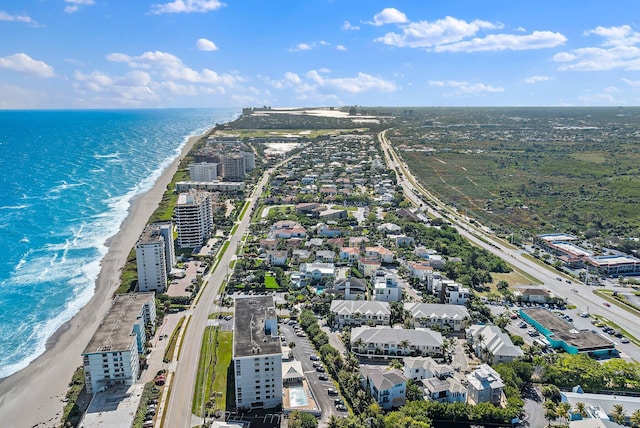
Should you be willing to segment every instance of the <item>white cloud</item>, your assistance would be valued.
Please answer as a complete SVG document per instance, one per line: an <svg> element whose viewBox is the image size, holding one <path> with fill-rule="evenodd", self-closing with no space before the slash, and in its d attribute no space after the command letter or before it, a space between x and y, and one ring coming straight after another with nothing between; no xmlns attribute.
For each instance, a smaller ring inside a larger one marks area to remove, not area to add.
<svg viewBox="0 0 640 428"><path fill-rule="evenodd" d="M348 49L343 45L337 45L336 48L336 50L343 51L347 51Z"/></svg>
<svg viewBox="0 0 640 428"><path fill-rule="evenodd" d="M291 72L287 72L286 71L285 76L286 81L292 84L299 84L302 82L298 74Z"/></svg>
<svg viewBox="0 0 640 428"><path fill-rule="evenodd" d="M153 4L151 13L155 14L172 13L204 13L217 10L226 5L218 0L175 0L171 2L163 4Z"/></svg>
<svg viewBox="0 0 640 428"><path fill-rule="evenodd" d="M325 78L316 70L311 70L306 74L308 78L321 87L328 88L334 88L343 91L353 93L359 93L372 90L377 90L387 92L395 91L397 88L393 82L388 81L360 72L355 77L333 78Z"/></svg>
<svg viewBox="0 0 640 428"><path fill-rule="evenodd" d="M496 24L480 20L476 20L469 22L449 16L433 22L423 21L410 23L402 27L402 33L390 32L374 40L389 45L399 47L426 48L452 43L459 42L466 38L474 35L482 29L493 29L502 28L501 24Z"/></svg>
<svg viewBox="0 0 640 428"><path fill-rule="evenodd" d="M42 61L35 60L24 53L18 53L16 54L4 57L0 57L0 68L8 69L35 76L45 78L53 77L55 75L53 67Z"/></svg>
<svg viewBox="0 0 640 428"><path fill-rule="evenodd" d="M212 70L204 68L200 71L194 70L184 65L181 59L171 54L159 51L153 52L146 52L139 56L135 57L120 53L113 53L106 56L109 61L126 63L132 68L150 70L158 74L165 79L187 81L185 82L232 86L243 79L230 74L219 74Z"/></svg>
<svg viewBox="0 0 640 428"><path fill-rule="evenodd" d="M218 49L217 45L213 42L209 40L204 38L201 38L197 40L196 45L199 50L206 51L217 51Z"/></svg>
<svg viewBox="0 0 640 428"><path fill-rule="evenodd" d="M18 22L23 23L30 24L34 26L38 26L38 25L32 18L27 15L10 15L9 13L2 11L0 11L0 21Z"/></svg>
<svg viewBox="0 0 640 428"><path fill-rule="evenodd" d="M620 102L615 99L616 98L609 94L588 94L579 97L578 99L585 105L601 105L606 104L604 105L620 104Z"/></svg>
<svg viewBox="0 0 640 428"><path fill-rule="evenodd" d="M495 34L489 35L483 38L475 38L471 40L444 45L435 46L435 52L472 52L491 51L514 50L528 50L554 47L563 44L567 41L566 37L560 33L556 33L548 31L535 31L528 35L502 34Z"/></svg>
<svg viewBox="0 0 640 428"><path fill-rule="evenodd" d="M586 36L594 35L604 38L599 47L577 48L569 52L561 52L553 56L554 61L562 63L559 70L588 71L601 71L617 69L628 70L640 70L640 33L634 31L627 25L613 27L600 27L584 32Z"/></svg>
<svg viewBox="0 0 640 428"><path fill-rule="evenodd" d="M92 0L65 0L65 2L70 4L65 7L64 11L67 13L73 13L79 10L81 6L87 6L94 5L96 1Z"/></svg>
<svg viewBox="0 0 640 428"><path fill-rule="evenodd" d="M385 24L391 24L395 23L400 24L409 21L404 13L394 8L385 8L380 12L374 15L373 20L366 23L376 26L381 26Z"/></svg>
<svg viewBox="0 0 640 428"><path fill-rule="evenodd" d="M640 87L640 80L632 80L624 78L621 79L621 80L628 85L634 87Z"/></svg>
<svg viewBox="0 0 640 428"><path fill-rule="evenodd" d="M528 84L532 84L553 80L553 78L548 76L535 75L524 79L524 82Z"/></svg>
<svg viewBox="0 0 640 428"><path fill-rule="evenodd" d="M359 26L355 26L350 23L349 21L345 21L342 27L340 27L344 30L359 30L360 28Z"/></svg>
<svg viewBox="0 0 640 428"><path fill-rule="evenodd" d="M307 43L298 43L294 48L290 48L289 51L293 52L311 50L313 46Z"/></svg>
<svg viewBox="0 0 640 428"><path fill-rule="evenodd" d="M472 83L464 81L458 81L447 80L443 81L429 81L429 86L440 87L450 87L455 89L454 94L471 94L494 93L504 92L504 88L500 87L496 87L489 85L481 83Z"/></svg>

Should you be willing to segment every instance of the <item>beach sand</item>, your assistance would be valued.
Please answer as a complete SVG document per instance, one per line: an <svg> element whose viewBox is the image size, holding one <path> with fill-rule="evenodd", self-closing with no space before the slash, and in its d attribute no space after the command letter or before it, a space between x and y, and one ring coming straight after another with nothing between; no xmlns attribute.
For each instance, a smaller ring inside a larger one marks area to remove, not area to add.
<svg viewBox="0 0 640 428"><path fill-rule="evenodd" d="M59 427L68 385L76 368L82 365L81 354L96 330L111 304L111 298L119 283L119 276L129 254L151 215L158 206L167 187L176 172L180 162L203 135L190 138L180 154L156 181L152 189L133 200L128 214L119 231L108 243L108 251L101 262L101 270L96 283L95 293L87 305L81 309L77 315L58 330L48 341L46 351L22 370L0 381L0 424L5 428L42 427Z"/></svg>

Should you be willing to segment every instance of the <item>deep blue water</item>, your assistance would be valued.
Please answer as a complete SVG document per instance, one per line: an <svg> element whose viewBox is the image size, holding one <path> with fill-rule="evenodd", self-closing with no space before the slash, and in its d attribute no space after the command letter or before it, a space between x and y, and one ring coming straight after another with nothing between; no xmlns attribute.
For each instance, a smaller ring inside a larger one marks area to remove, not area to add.
<svg viewBox="0 0 640 428"><path fill-rule="evenodd" d="M43 352L48 338L85 305L93 294L101 259L107 252L106 241L116 233L127 214L131 199L151 188L156 179L178 154L189 136L200 134L216 124L233 120L240 113L235 109L169 109L165 110L47 111L0 111L0 379L18 371Z"/></svg>

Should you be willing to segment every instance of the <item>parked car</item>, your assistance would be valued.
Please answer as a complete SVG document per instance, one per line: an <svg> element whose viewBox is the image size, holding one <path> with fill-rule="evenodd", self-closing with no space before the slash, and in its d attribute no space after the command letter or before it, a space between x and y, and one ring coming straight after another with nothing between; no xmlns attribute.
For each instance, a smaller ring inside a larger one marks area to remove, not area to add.
<svg viewBox="0 0 640 428"><path fill-rule="evenodd" d="M338 405L340 404L344 404L343 400L341 398L338 398L334 399L334 404Z"/></svg>
<svg viewBox="0 0 640 428"><path fill-rule="evenodd" d="M316 371L319 372L324 373L325 371L324 367L322 366L318 366L320 367L316 367Z"/></svg>
<svg viewBox="0 0 640 428"><path fill-rule="evenodd" d="M611 306L610 303L606 302L602 303L607 307L610 307Z"/></svg>
<svg viewBox="0 0 640 428"><path fill-rule="evenodd" d="M333 396L334 396L338 395L338 391L337 390L333 388L329 388L327 391L328 395Z"/></svg>
<svg viewBox="0 0 640 428"><path fill-rule="evenodd" d="M339 404L335 406L338 411L347 411L347 409L345 405L343 404Z"/></svg>
<svg viewBox="0 0 640 428"><path fill-rule="evenodd" d="M624 337L622 337L620 341L622 343L628 343L630 342L628 338Z"/></svg>
<svg viewBox="0 0 640 428"><path fill-rule="evenodd" d="M310 360L315 361L319 361L320 359L317 355L313 354L309 356Z"/></svg>
<svg viewBox="0 0 640 428"><path fill-rule="evenodd" d="M318 376L319 380L324 381L328 381L329 379L328 375L323 373Z"/></svg>

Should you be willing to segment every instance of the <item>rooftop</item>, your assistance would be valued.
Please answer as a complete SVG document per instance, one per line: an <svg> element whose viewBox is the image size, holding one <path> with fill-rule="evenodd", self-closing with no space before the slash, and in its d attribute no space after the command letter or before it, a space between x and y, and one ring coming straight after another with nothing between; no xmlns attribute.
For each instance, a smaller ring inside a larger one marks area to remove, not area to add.
<svg viewBox="0 0 640 428"><path fill-rule="evenodd" d="M277 319L274 302L272 296L252 296L250 297L240 297L235 299L234 336L234 345L233 358L244 357L254 355L260 355L281 354L281 342L277 332ZM267 327L274 329L273 334L267 332Z"/></svg>
<svg viewBox="0 0 640 428"><path fill-rule="evenodd" d="M561 340L582 352L613 348L614 346L611 342L599 334L586 330L576 330L573 325L567 322L548 309L538 308L528 308L520 310L548 330L553 333L552 339Z"/></svg>
<svg viewBox="0 0 640 428"><path fill-rule="evenodd" d="M133 327L138 321L138 317L144 304L155 299L154 292L148 293L135 293L116 296L112 301L112 305L88 344L82 354L122 351L130 349L132 340L135 340L133 334Z"/></svg>

